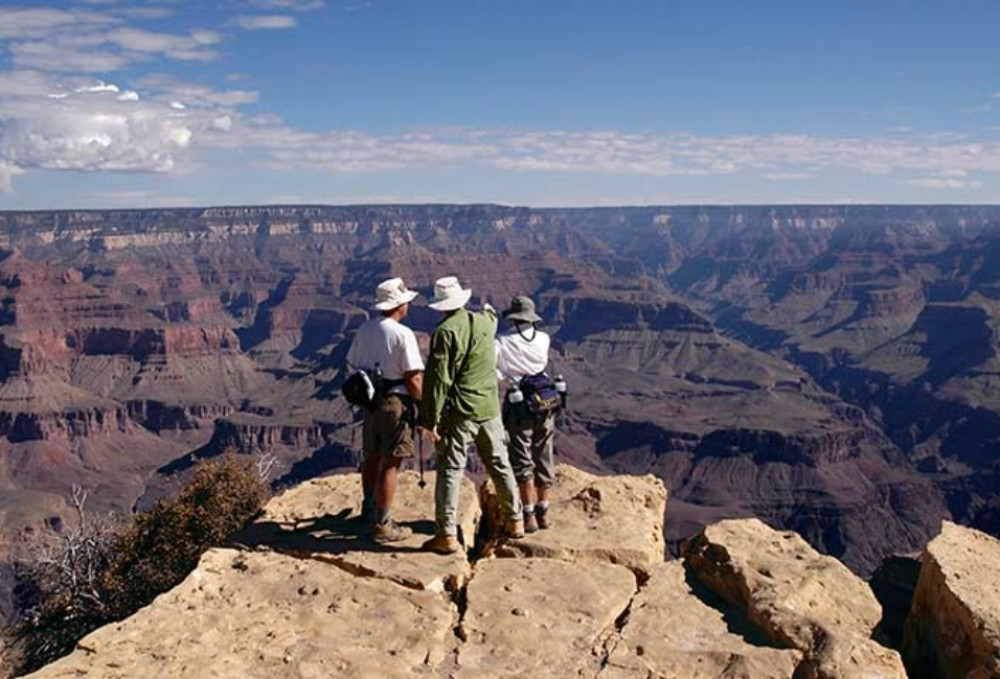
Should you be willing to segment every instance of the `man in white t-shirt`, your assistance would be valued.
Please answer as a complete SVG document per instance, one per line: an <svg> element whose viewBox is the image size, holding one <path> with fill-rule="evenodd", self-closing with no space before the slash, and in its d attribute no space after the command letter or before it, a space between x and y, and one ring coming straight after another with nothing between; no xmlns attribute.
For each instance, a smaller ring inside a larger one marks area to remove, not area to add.
<svg viewBox="0 0 1000 679"><path fill-rule="evenodd" d="M516 390L522 378L545 372L549 358L550 336L537 328L542 319L537 315L533 301L527 296L517 296L501 315L514 326L510 331L496 338L497 370L499 379L507 386L503 410L503 422L509 437L508 450L523 506L524 530L528 533L549 527L548 508L548 493L555 480L553 443L555 412L532 413L523 402L511 403L511 392Z"/></svg>
<svg viewBox="0 0 1000 679"><path fill-rule="evenodd" d="M354 369L364 369L371 375L381 371L385 394L374 408L364 412L362 481L364 496L362 516L372 519L374 541L384 543L402 540L412 534L411 530L396 523L391 517L391 508L397 485L399 467L404 459L414 457L413 441L415 405L422 398L422 376L424 368L414 333L400 322L408 313L410 302L418 296L417 292L408 290L401 278L394 278L379 283L374 309L380 313L358 328L347 355L347 364Z"/></svg>

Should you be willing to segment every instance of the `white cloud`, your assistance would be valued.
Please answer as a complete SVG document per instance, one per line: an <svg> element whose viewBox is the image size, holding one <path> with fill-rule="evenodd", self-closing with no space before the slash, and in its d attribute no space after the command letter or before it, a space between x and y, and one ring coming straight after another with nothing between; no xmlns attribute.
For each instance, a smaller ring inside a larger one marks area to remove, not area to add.
<svg viewBox="0 0 1000 679"><path fill-rule="evenodd" d="M262 30L285 29L293 28L297 25L297 21L294 17L286 15L241 15L234 18L234 23L244 29L249 30Z"/></svg>
<svg viewBox="0 0 1000 679"><path fill-rule="evenodd" d="M906 181L905 184L922 188L937 190L974 189L982 187L982 181L969 181L951 178L931 177Z"/></svg>
<svg viewBox="0 0 1000 679"><path fill-rule="evenodd" d="M218 43L220 39L213 31L195 30L188 36L154 32L136 28L119 28L105 34L102 41L131 52L149 54L159 54L182 60L209 60L218 57L217 53L202 48L206 45Z"/></svg>
<svg viewBox="0 0 1000 679"><path fill-rule="evenodd" d="M763 175L764 178L771 181L790 181L806 179L814 176L809 173L805 172L770 172Z"/></svg>
<svg viewBox="0 0 1000 679"><path fill-rule="evenodd" d="M37 69L55 72L88 73L103 73L120 70L128 65L133 60L124 54L89 48L76 48L57 42L32 42L13 44L11 48L14 64L19 68Z"/></svg>
<svg viewBox="0 0 1000 679"><path fill-rule="evenodd" d="M258 100L259 95L257 91L243 90L216 90L206 86L184 82L168 75L160 74L151 74L138 79L133 83L142 88L146 88L154 91L157 98L164 101L179 104L181 108L194 107L198 108L231 107L254 103Z"/></svg>
<svg viewBox="0 0 1000 679"><path fill-rule="evenodd" d="M0 193L8 193L12 191L12 185L13 177L18 175L23 174L23 170L9 163L0 160Z"/></svg>
<svg viewBox="0 0 1000 679"><path fill-rule="evenodd" d="M88 31L96 28L119 24L120 20L104 14L88 11L76 11L40 8L0 8L0 41L13 39L20 40L43 39L60 30L72 30L76 32Z"/></svg>
<svg viewBox="0 0 1000 679"><path fill-rule="evenodd" d="M843 138L802 135L773 135L717 137L686 134L628 134L615 132L521 131L452 128L400 135L374 135L344 129L321 133L300 131L268 118L247 119L236 117L229 135L221 141L208 136L206 144L257 151L266 167L319 169L337 172L360 172L399 168L479 166L522 172L655 176L713 176L753 170L772 180L802 179L823 171L847 171L878 175L917 171L938 174L937 180L960 179L959 172L1000 172L1000 143L986 143L947 135L924 138Z"/></svg>
<svg viewBox="0 0 1000 679"><path fill-rule="evenodd" d="M189 149L197 129L207 126L207 121L198 116L181 116L161 102L143 101L132 90L124 91L116 85L99 81L70 89L63 87L53 78L47 81L35 75L7 78L7 85L28 82L43 86L34 94L27 94L22 86L5 88L18 91L19 95L0 98L0 165L4 165L3 182L9 189L14 168L22 171L37 168L54 170L164 172L174 168L179 155ZM0 78L0 91L5 89Z"/></svg>
<svg viewBox="0 0 1000 679"><path fill-rule="evenodd" d="M267 10L291 11L300 12L311 11L319 9L325 6L325 2L321 0L250 0L250 4L256 7Z"/></svg>
<svg viewBox="0 0 1000 679"><path fill-rule="evenodd" d="M31 68L63 73L104 73L120 70L133 63L158 57L187 61L216 59L219 54L209 47L223 40L217 32L196 28L186 35L156 32L125 24L126 13L109 14L91 11L44 9L0 9L0 47L9 50L13 64L20 69Z"/></svg>
<svg viewBox="0 0 1000 679"><path fill-rule="evenodd" d="M129 18L142 19L162 19L170 16L174 13L170 9L158 7L131 7L129 8L121 8L116 10L116 15Z"/></svg>

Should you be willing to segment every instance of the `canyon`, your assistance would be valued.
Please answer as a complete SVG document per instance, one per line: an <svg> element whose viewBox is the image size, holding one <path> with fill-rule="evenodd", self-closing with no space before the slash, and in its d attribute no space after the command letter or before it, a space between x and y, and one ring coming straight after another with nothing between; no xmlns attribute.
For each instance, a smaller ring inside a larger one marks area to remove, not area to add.
<svg viewBox="0 0 1000 679"><path fill-rule="evenodd" d="M501 309L516 294L532 295L553 339L552 369L570 382L570 409L558 417L558 460L596 474L652 474L668 488L671 503L662 529L668 550L722 519L757 517L776 529L797 531L809 544L867 578L889 555L918 553L937 532L942 518L1000 535L1000 358L996 355L1000 312L1000 208L973 206L772 206L537 209L483 205L293 206L0 213L0 536L0 554L9 559L35 534L73 519L67 500L74 485L88 488L90 511L130 512L172 492L196 460L228 450L274 457L277 488L356 467L360 435L335 386L352 331L366 318L377 282L397 275L422 292L407 320L424 345L439 316L423 306L437 276L455 274L473 290L473 307L488 302ZM6 587L0 617L12 606Z"/></svg>

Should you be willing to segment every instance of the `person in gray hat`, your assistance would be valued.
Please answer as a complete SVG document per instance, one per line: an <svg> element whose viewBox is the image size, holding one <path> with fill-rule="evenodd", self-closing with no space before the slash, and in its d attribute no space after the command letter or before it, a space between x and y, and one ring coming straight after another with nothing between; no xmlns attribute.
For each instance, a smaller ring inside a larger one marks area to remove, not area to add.
<svg viewBox="0 0 1000 679"><path fill-rule="evenodd" d="M553 451L554 424L556 409L554 402L541 400L531 391L534 385L552 382L545 373L549 359L550 336L538 328L542 320L536 312L534 302L528 296L516 296L502 315L512 326L509 332L496 337L496 349L498 377L506 386L503 410L503 421L508 434L510 456L523 506L525 532L529 533L549 527L548 493L555 481ZM556 388L553 382L549 392Z"/></svg>
<svg viewBox="0 0 1000 679"><path fill-rule="evenodd" d="M424 549L442 554L456 553L461 547L458 540L456 520L460 485L466 468L468 447L474 442L497 491L501 511L505 521L505 535L511 538L523 537L524 529L514 475L509 460L500 413L493 337L497 326L497 317L491 307L475 313L464 309L471 296L471 290L462 288L457 278L449 276L435 281L434 300L427 306L446 314L431 335L421 412L421 428L436 445L435 536L424 544Z"/></svg>
<svg viewBox="0 0 1000 679"><path fill-rule="evenodd" d="M365 370L370 376L380 372L384 394L373 407L364 411L362 480L363 494L362 517L372 520L374 541L381 543L395 542L408 538L413 531L392 521L390 513L397 485L398 472L403 460L413 457L414 402L419 402L422 396L422 377L424 366L414 333L401 322L408 312L410 302L418 296L417 292L408 290L400 277L381 282L377 288L374 309L378 314L361 326L354 337L346 358L349 367Z"/></svg>

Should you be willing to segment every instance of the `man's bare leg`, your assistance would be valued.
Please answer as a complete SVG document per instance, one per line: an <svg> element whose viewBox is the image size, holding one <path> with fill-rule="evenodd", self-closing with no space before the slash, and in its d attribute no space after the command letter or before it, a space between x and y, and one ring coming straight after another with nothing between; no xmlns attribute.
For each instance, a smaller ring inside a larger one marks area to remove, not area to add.
<svg viewBox="0 0 1000 679"><path fill-rule="evenodd" d="M380 466L375 494L376 498L376 505L379 511L379 518L386 517L391 509L397 489L399 468L403 458L390 458L384 460Z"/></svg>
<svg viewBox="0 0 1000 679"><path fill-rule="evenodd" d="M397 487L399 469L402 459L398 458L384 459L379 470L378 482L375 491L377 504L373 537L378 543L389 543L403 540L412 535L412 530L396 523L391 517L391 509Z"/></svg>
<svg viewBox="0 0 1000 679"><path fill-rule="evenodd" d="M363 518L373 521L377 502L376 493L376 488L378 480L380 463L379 456L372 454L368 454L362 463L361 473L363 490L363 501L362 510Z"/></svg>

